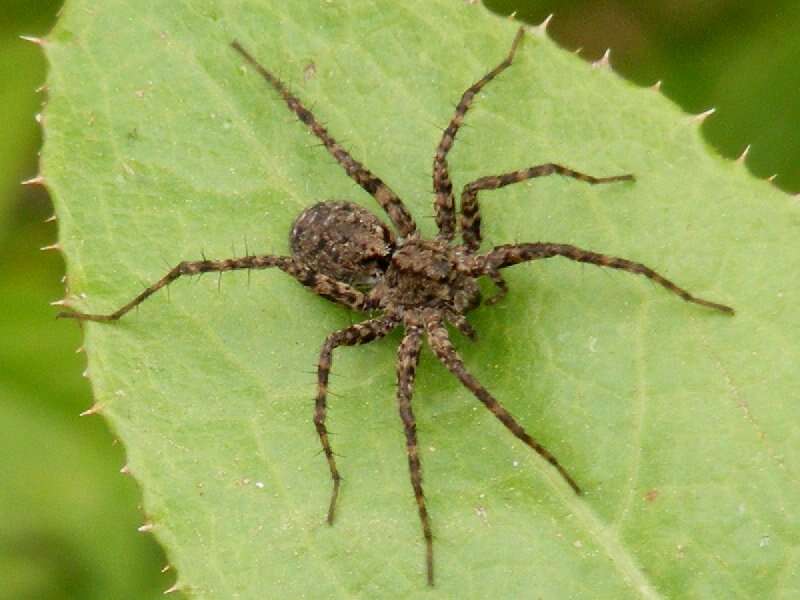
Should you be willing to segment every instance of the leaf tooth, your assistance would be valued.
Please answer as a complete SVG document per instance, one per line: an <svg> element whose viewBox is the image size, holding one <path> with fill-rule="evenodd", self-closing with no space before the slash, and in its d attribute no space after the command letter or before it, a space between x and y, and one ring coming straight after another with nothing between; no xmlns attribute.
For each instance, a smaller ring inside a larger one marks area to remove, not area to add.
<svg viewBox="0 0 800 600"><path fill-rule="evenodd" d="M34 116L36 122L41 125L42 124L44 123L44 115L40 112Z"/></svg>
<svg viewBox="0 0 800 600"><path fill-rule="evenodd" d="M512 21L516 20L517 12L518 11L514 10L508 15L508 19Z"/></svg>
<svg viewBox="0 0 800 600"><path fill-rule="evenodd" d="M608 48L600 59L592 63L592 67L596 68L607 69L611 69L610 57L612 49Z"/></svg>
<svg viewBox="0 0 800 600"><path fill-rule="evenodd" d="M146 522L137 528L137 531L141 533L147 533L153 530L155 525L151 522Z"/></svg>
<svg viewBox="0 0 800 600"><path fill-rule="evenodd" d="M52 306L69 306L69 299L67 298L64 298L50 302L51 307Z"/></svg>
<svg viewBox="0 0 800 600"><path fill-rule="evenodd" d="M691 117L691 121L694 123L700 124L704 122L705 120L716 112L716 108L713 107L709 109Z"/></svg>
<svg viewBox="0 0 800 600"><path fill-rule="evenodd" d="M82 377L87 378L89 378L90 374L89 368L87 367L82 373Z"/></svg>
<svg viewBox="0 0 800 600"><path fill-rule="evenodd" d="M48 223L53 222L57 220L57 218L55 214L52 215L43 221L44 223Z"/></svg>
<svg viewBox="0 0 800 600"><path fill-rule="evenodd" d="M539 25L533 27L532 29L533 33L542 37L547 37L548 31L548 27L554 16L554 13L550 13Z"/></svg>
<svg viewBox="0 0 800 600"><path fill-rule="evenodd" d="M650 85L650 89L654 91L661 91L662 84L662 80L659 79L659 80L655 82L651 87Z"/></svg>
<svg viewBox="0 0 800 600"><path fill-rule="evenodd" d="M751 148L751 144L748 144L744 149L735 162L739 164L744 164L750 152Z"/></svg>
<svg viewBox="0 0 800 600"><path fill-rule="evenodd" d="M165 573L171 569L171 565L169 564L165 564L160 571L161 573Z"/></svg>
<svg viewBox="0 0 800 600"><path fill-rule="evenodd" d="M126 463L119 471L121 474L126 475L130 475L131 471L128 464Z"/></svg>
<svg viewBox="0 0 800 600"><path fill-rule="evenodd" d="M43 175L39 174L34 177L24 180L19 184L27 186L32 185L45 185L45 180Z"/></svg>
<svg viewBox="0 0 800 600"><path fill-rule="evenodd" d="M769 182L774 182L778 175L777 173L774 174L766 178L768 179L765 179Z"/></svg>
<svg viewBox="0 0 800 600"><path fill-rule="evenodd" d="M94 403L89 409L85 410L78 415L82 417L98 414L102 411L103 406L99 403Z"/></svg>
<svg viewBox="0 0 800 600"><path fill-rule="evenodd" d="M33 36L21 35L18 37L23 40L37 45L43 47L46 45L46 41L42 38L37 37Z"/></svg>
<svg viewBox="0 0 800 600"><path fill-rule="evenodd" d="M177 582L174 584L169 588L164 591L163 594L170 594L180 590L180 588L178 583Z"/></svg>
<svg viewBox="0 0 800 600"><path fill-rule="evenodd" d="M62 250L62 246L57 242L56 243L42 247L39 249L42 251L51 251L55 250L60 251Z"/></svg>

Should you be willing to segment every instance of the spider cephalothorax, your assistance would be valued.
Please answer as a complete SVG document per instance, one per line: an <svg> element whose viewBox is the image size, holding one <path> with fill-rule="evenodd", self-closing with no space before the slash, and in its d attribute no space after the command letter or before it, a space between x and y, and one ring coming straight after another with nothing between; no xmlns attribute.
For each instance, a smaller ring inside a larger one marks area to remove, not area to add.
<svg viewBox="0 0 800 600"><path fill-rule="evenodd" d="M431 308L461 315L480 304L480 294L476 279L460 258L457 249L440 240L425 240L414 237L403 243L394 253L384 277L368 296L370 303L386 311L402 313L408 310L412 311L423 308Z"/></svg>
<svg viewBox="0 0 800 600"><path fill-rule="evenodd" d="M490 410L509 431L550 463L577 494L581 489L551 453L536 441L467 369L450 340L445 324L450 323L470 338L476 335L464 316L481 301L476 279L489 276L499 290L488 302L495 302L508 291L500 270L522 262L559 256L572 260L643 275L687 301L732 314L732 308L698 298L642 264L564 244L540 242L497 246L482 254L478 252L481 239L478 193L541 176L559 174L593 184L632 180L631 175L596 178L550 162L495 176L485 176L465 185L461 194L460 229L461 242L456 241L456 208L446 158L469 107L480 89L510 65L524 32L520 29L506 58L464 92L454 114L437 147L433 163L436 221L439 231L435 240L423 240L412 217L399 197L379 178L350 156L277 77L258 63L237 41L231 45L265 78L302 122L307 125L351 178L376 199L398 232L397 236L373 214L352 202L321 202L304 211L295 221L290 237L292 256L255 255L226 259L182 262L125 305L111 314L60 313L62 317L105 322L116 320L157 291L183 275L244 269L277 267L323 297L358 311L378 311L382 314L328 335L320 351L314 421L329 467L333 485L327 521L333 523L341 479L326 428L327 386L334 348L366 343L381 338L399 326L406 330L397 357L397 399L400 416L404 424L409 470L425 541L427 582L433 584L433 538L423 490L415 420L411 405L415 374L424 338L444 366Z"/></svg>

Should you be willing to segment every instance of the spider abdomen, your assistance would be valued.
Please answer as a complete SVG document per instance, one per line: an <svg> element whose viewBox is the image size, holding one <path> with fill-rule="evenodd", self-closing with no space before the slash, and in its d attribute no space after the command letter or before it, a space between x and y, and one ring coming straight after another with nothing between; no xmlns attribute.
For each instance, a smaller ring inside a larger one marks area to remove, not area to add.
<svg viewBox="0 0 800 600"><path fill-rule="evenodd" d="M388 265L396 241L391 230L369 211L354 203L343 201L329 201L319 203L304 210L294 222L290 236L291 252L301 263L315 271L356 286L370 288L381 278Z"/></svg>

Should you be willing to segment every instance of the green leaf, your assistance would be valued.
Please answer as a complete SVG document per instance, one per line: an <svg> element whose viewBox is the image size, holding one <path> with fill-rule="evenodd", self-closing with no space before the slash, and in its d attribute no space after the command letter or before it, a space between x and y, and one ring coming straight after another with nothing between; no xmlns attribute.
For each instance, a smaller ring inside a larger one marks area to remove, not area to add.
<svg viewBox="0 0 800 600"><path fill-rule="evenodd" d="M134 483L117 473L124 460L120 446L112 447L112 439L103 422L76 418L90 396L89 384L80 375L86 359L75 351L83 337L76 328L56 327L49 302L62 293L63 262L56 252L39 253L38 248L55 243L55 224L41 224L53 211L43 191L35 186L20 186L20 181L35 175L41 129L33 117L41 108L41 95L33 91L45 81L45 61L40 49L18 37L21 31L31 35L51 28L60 1L40 0L35 3L13 0L4 3L0 28L0 121L4 126L0 142L0 360L0 548L0 600L106 600L110 598L154 598L164 590L163 580L173 576L158 573L164 562L154 541L137 534L139 492Z"/></svg>
<svg viewBox="0 0 800 600"><path fill-rule="evenodd" d="M88 323L86 343L97 401L128 449L130 468L143 485L146 511L179 574L179 585L197 597L563 597L614 598L791 596L800 586L793 558L799 528L791 513L798 491L797 315L800 212L796 201L709 152L694 121L651 89L636 88L605 68L592 68L540 35L527 35L513 67L481 93L449 160L457 187L475 178L552 160L595 175L635 172L637 183L594 187L553 176L482 195L486 244L541 240L571 243L644 262L702 296L737 307L735 319L681 301L644 279L555 259L508 270L511 293L503 302L470 315L481 341L455 340L471 370L576 477L588 493L576 498L548 465L513 437L427 353L419 371L415 400L427 497L436 539L437 588L425 588L423 547L394 399L394 360L398 337L336 353L329 421L344 480L335 527L324 523L331 484L311 421L317 353L325 334L361 318L314 296L278 271L238 273L179 282L115 325ZM267 66L280 74L339 139L404 198L427 236L434 234L429 173L434 148L462 90L505 56L517 25L464 2L196 2L94 3L72 0L49 41L51 101L43 166L57 205L74 307L95 312L112 311L180 260L245 253L288 253L287 232L299 210L321 199L348 198L379 211L229 45L237 38Z"/></svg>

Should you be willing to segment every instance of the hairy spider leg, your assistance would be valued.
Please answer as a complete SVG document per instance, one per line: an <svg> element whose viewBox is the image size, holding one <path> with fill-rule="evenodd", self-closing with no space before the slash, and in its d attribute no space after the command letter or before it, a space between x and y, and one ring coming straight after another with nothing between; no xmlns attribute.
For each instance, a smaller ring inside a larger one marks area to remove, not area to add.
<svg viewBox="0 0 800 600"><path fill-rule="evenodd" d="M397 391L397 397L399 413L404 425L410 479L415 497L426 546L426 568L428 585L433 586L434 582L433 555L433 539L430 520L426 505L422 484L421 464L418 453L416 423L411 404L413 393L415 375L420 356L422 337L422 328L417 325L407 326L405 335L398 348L396 369L398 386Z"/></svg>
<svg viewBox="0 0 800 600"><path fill-rule="evenodd" d="M733 308L697 297L643 264L625 259L589 251L572 245L549 243L527 243L498 246L486 254L474 257L473 272L483 274L528 261L559 256L575 261L626 271L631 273L643 275L686 301L711 308L731 315L735 312Z"/></svg>
<svg viewBox="0 0 800 600"><path fill-rule="evenodd" d="M452 311L446 311L445 313L447 321L466 337L473 341L477 341L477 332L468 321L465 315Z"/></svg>
<svg viewBox="0 0 800 600"><path fill-rule="evenodd" d="M314 416L313 421L329 466L333 485L327 518L328 523L332 526L335 516L335 510L340 485L341 477L338 471L325 424L327 408L326 400L329 376L332 363L334 349L341 346L351 346L365 344L385 336L398 326L398 319L384 317L380 317L355 324L348 327L329 334L322 346L318 363L317 374L318 382Z"/></svg>
<svg viewBox="0 0 800 600"><path fill-rule="evenodd" d="M461 195L461 222L462 238L465 245L471 252L477 251L481 242L481 218L477 195L480 191L497 189L534 178L556 174L573 178L594 185L614 182L634 180L634 176L630 174L606 177L594 177L554 163L547 163L498 175L482 177L465 185Z"/></svg>
<svg viewBox="0 0 800 600"><path fill-rule="evenodd" d="M508 285L499 270L495 269L488 269L486 275L492 280L498 291L492 296L486 299L485 304L492 305L503 299L508 294Z"/></svg>
<svg viewBox="0 0 800 600"><path fill-rule="evenodd" d="M571 476L550 451L528 434L516 420L482 385L466 368L463 361L450 340L449 335L439 315L431 311L424 314L424 319L428 342L435 355L450 372L454 374L465 387L477 397L512 434L523 442L554 467L576 494L581 494L581 489Z"/></svg>
<svg viewBox="0 0 800 600"><path fill-rule="evenodd" d="M339 144L329 134L308 109L290 92L282 81L259 63L238 41L233 41L231 46L241 54L266 81L279 93L289 108L320 140L329 152L353 180L374 197L387 214L401 236L407 237L417 230L415 221L398 196L378 177L356 160Z"/></svg>
<svg viewBox="0 0 800 600"><path fill-rule="evenodd" d="M302 284L321 296L355 310L364 310L366 299L364 294L356 289L323 274L317 273L295 261L292 257L265 255L243 257L218 260L184 261L175 266L165 275L126 304L110 314L90 314L73 311L65 311L58 314L58 318L69 318L102 322L115 321L140 304L157 291L167 286L182 276L189 276L212 272L221 272L245 269L262 269L276 267L295 278Z"/></svg>
<svg viewBox="0 0 800 600"><path fill-rule="evenodd" d="M458 131L462 124L465 116L473 101L476 94L489 82L511 65L516 51L524 35L524 28L519 28L507 57L479 80L470 86L463 94L457 106L454 114L448 126L444 131L433 160L433 186L435 194L434 202L436 215L436 221L439 231L437 238L447 241L451 241L455 233L455 202L446 157L453 145Z"/></svg>

